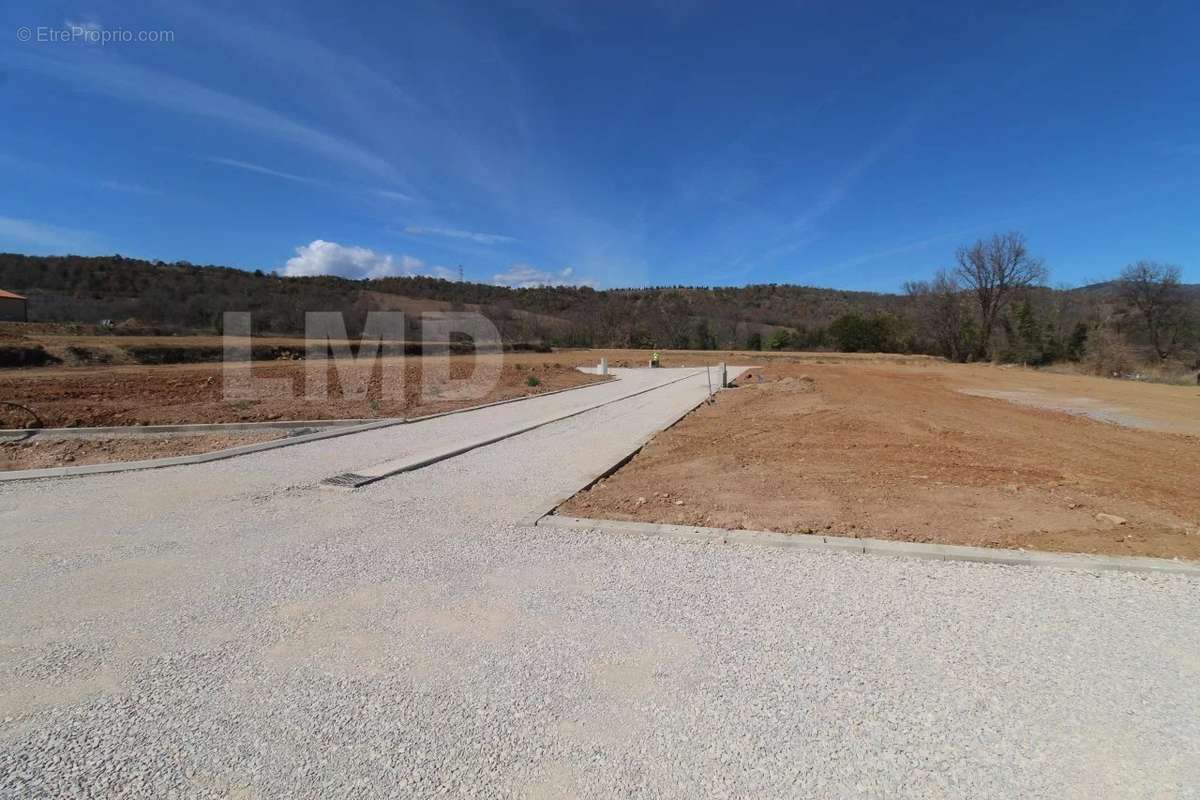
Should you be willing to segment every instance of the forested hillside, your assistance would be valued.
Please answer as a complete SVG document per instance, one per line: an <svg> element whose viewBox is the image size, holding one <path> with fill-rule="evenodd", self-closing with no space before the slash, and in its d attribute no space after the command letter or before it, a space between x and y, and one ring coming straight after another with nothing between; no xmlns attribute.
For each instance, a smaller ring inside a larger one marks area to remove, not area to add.
<svg viewBox="0 0 1200 800"><path fill-rule="evenodd" d="M1032 281L1012 287L993 310L992 336L983 336L987 309L977 305L978 293L951 274L941 273L932 281L910 283L905 294L855 292L790 285L755 285L740 287L668 287L598 290L585 287L511 288L414 276L355 281L334 277L295 278L229 268L109 257L42 257L0 253L0 287L28 296L30 320L111 324L115 332L218 332L223 310L251 310L257 333L303 334L305 311L343 311L352 335L370 310L395 309L407 311L415 328L422 310L479 310L493 320L507 340L566 346L655 347L685 349L823 349L933 353L961 360L984 357L1038 363L1062 359L1081 359L1111 338L1136 352L1153 349L1145 314L1126 280L1067 290L1051 290ZM1196 359L1199 286L1176 285L1169 288L1170 331L1159 335L1158 355L1185 363Z"/></svg>
<svg viewBox="0 0 1200 800"><path fill-rule="evenodd" d="M394 308L418 311L425 307L480 310L497 322L506 338L537 339L560 345L715 348L746 345L756 334L765 341L782 328L792 333L795 345L823 346L827 327L838 317L851 312L902 315L911 303L904 296L773 285L732 288L671 287L598 291L587 287L547 287L522 289L421 277L355 281L334 277L294 278L222 267L146 261L119 257L38 257L0 253L0 286L29 296L32 320L86 322L135 320L138 326L164 330L214 331L218 315L225 310L252 310L256 329L265 333L303 334L305 311L336 310L345 312L351 328L368 310Z"/></svg>

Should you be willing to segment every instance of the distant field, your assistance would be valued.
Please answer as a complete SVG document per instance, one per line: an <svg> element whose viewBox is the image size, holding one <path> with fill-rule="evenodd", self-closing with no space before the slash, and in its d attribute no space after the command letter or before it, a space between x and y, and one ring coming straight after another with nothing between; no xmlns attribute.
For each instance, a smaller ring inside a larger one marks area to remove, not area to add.
<svg viewBox="0 0 1200 800"><path fill-rule="evenodd" d="M0 323L0 367L126 365L152 365L220 362L224 356L224 339L217 335L186 335L174 336L118 335L93 331L76 333L64 332L64 329L82 326L22 325ZM254 360L264 361L301 359L305 356L306 340L300 337L254 336L250 343ZM416 342L389 342L390 347L401 347L408 355L421 355L421 344ZM331 340L332 346L357 348L358 340ZM530 345L518 344L505 347L517 350L530 350ZM469 349L465 344L453 344L450 349L457 351ZM237 355L241 358L245 348L240 348Z"/></svg>
<svg viewBox="0 0 1200 800"><path fill-rule="evenodd" d="M216 335L163 336L115 335L90 326L0 323L0 348L40 348L51 357L49 362L37 366L58 367L187 364L221 361L223 338ZM928 363L942 360L932 356L887 354L773 351L700 350L661 350L663 366L701 365L721 363L761 363L772 360L812 363L878 362L901 363ZM572 365L594 365L602 357L607 357L611 366L647 366L651 350L623 349L555 348L552 361ZM255 360L269 361L303 358L307 341L301 337L255 336L252 341ZM527 346L519 345L504 356L513 363L539 363L550 360L547 353L530 351ZM334 342L338 346L358 344L357 340ZM66 332L70 328L78 328L80 332ZM0 368L17 365L0 363Z"/></svg>

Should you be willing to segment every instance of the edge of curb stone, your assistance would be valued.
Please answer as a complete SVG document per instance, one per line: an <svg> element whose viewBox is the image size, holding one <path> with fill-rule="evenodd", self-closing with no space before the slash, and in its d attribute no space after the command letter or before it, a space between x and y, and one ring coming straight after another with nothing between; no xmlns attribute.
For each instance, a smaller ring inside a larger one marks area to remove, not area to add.
<svg viewBox="0 0 1200 800"><path fill-rule="evenodd" d="M1145 557L1072 554L872 539L715 528L708 527L606 520L552 515L545 515L536 522L537 526L573 530L595 530L632 535L714 544L750 544L809 550L851 552L870 555L888 555L929 560L960 561L1023 566L1050 567L1089 571L1115 571L1141 573L1178 574L1200 578L1200 565L1173 559Z"/></svg>

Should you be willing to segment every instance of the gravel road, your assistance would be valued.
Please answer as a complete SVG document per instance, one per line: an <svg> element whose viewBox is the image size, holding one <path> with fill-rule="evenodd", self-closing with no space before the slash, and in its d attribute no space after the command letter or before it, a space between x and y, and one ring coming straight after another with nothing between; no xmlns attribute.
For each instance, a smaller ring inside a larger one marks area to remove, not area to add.
<svg viewBox="0 0 1200 800"><path fill-rule="evenodd" d="M673 376L665 370L551 397L193 467L0 486L0 796L9 797L769 797L1200 797L1200 615L1196 614L1197 581L1179 576L1108 574L670 542L518 526L515 521L571 491L704 396L703 374L350 493L315 486L331 474L569 407L621 395Z"/></svg>

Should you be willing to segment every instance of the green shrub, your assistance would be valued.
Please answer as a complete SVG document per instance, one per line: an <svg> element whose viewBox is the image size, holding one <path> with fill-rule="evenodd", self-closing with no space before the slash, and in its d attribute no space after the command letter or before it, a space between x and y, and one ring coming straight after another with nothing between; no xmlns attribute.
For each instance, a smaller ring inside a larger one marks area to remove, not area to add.
<svg viewBox="0 0 1200 800"><path fill-rule="evenodd" d="M540 385L541 381L537 376L533 375L529 375L526 379L526 385L533 387Z"/></svg>
<svg viewBox="0 0 1200 800"><path fill-rule="evenodd" d="M768 348L775 351L787 349L792 343L792 332L786 329L781 328L772 332L767 343Z"/></svg>
<svg viewBox="0 0 1200 800"><path fill-rule="evenodd" d="M891 318L882 314L866 317L853 313L840 315L829 327L829 334L834 340L841 352L895 352L898 348L894 338L895 326Z"/></svg>

